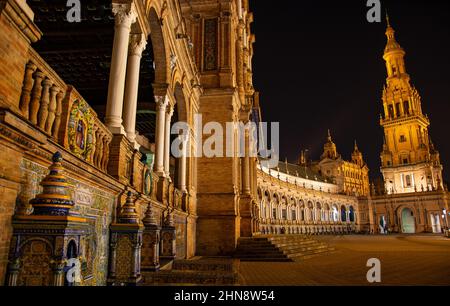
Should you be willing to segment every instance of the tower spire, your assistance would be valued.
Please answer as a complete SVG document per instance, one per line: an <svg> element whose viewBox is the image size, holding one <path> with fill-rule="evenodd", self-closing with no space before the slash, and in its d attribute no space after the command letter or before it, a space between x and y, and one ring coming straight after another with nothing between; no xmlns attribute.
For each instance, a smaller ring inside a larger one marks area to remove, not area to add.
<svg viewBox="0 0 450 306"><path fill-rule="evenodd" d="M391 27L388 13L387 8L386 11L386 19L388 29L390 27Z"/></svg>
<svg viewBox="0 0 450 306"><path fill-rule="evenodd" d="M388 45L390 41L391 42L395 42L397 45L394 47L400 48L400 45L397 44L395 40L395 31L391 25L389 16L386 12L386 22L387 26L386 33L385 33L388 39Z"/></svg>
<svg viewBox="0 0 450 306"><path fill-rule="evenodd" d="M396 40L395 33L388 14L386 14L386 21L387 27L386 31L387 41L383 56L386 64L387 74L386 85L383 89L382 97L384 116L380 119L380 123L384 130L383 149L380 155L382 163L382 173L386 183L386 190L392 190L392 182L401 182L405 175L409 175L409 178L428 176L432 178L434 187L438 185L436 179L442 172L442 166L439 159L438 153L432 154L432 147L427 140L430 121L422 112L421 105L421 98L417 90L410 84L410 77L406 70L404 57L406 53ZM414 183L410 186L397 187L396 192L414 192ZM411 170L409 165L415 165L415 170ZM415 154L404 154L409 151ZM395 137L401 141L395 141ZM404 171L409 172L404 175Z"/></svg>

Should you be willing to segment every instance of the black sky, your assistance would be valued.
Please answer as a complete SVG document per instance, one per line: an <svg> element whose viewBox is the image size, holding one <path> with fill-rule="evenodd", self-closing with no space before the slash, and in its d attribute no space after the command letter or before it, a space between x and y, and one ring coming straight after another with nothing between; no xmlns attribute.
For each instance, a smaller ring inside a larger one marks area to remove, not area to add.
<svg viewBox="0 0 450 306"><path fill-rule="evenodd" d="M380 176L379 153L382 147L382 130L379 124L379 115L382 110L381 93L386 76L385 65L382 56L386 41L384 11L388 10L392 26L396 31L397 40L406 52L406 68L422 97L423 112L429 115L431 122L431 138L440 152L444 168L444 178L450 182L450 144L448 136L450 125L450 1L425 0L421 1L401 0L381 2L383 13L382 23L369 23L366 18L366 0L316 1L281 1L251 0L251 8L254 14L252 30L256 36L255 51L253 62L254 82L255 88L261 92L262 119L267 122L280 121L280 147L282 160L285 156L292 162L296 161L301 149L310 149L309 158L316 159L320 157L328 128L330 128L339 153L349 160L355 138L371 170L371 178Z"/></svg>

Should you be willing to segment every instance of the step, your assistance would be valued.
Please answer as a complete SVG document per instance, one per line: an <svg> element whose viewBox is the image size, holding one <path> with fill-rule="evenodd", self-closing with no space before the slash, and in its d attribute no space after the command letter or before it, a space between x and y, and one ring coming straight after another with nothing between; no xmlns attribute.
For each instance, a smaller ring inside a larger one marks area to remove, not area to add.
<svg viewBox="0 0 450 306"><path fill-rule="evenodd" d="M290 254L286 255L290 258L294 258L299 257L306 256L314 254L324 253L334 251L334 249L332 248L322 248L324 249L311 250L300 252Z"/></svg>
<svg viewBox="0 0 450 306"><path fill-rule="evenodd" d="M305 252L305 253L310 251L321 250L325 249L326 251L328 248L328 246L319 246L317 247L298 248L294 248L287 250L283 250L284 255L285 254L289 254L300 253Z"/></svg>
<svg viewBox="0 0 450 306"><path fill-rule="evenodd" d="M171 271L148 272L142 273L144 280L144 285L165 284L172 284L184 285L188 284L197 285L233 285L238 284L239 278L238 273L221 272L219 273L215 272L197 271L181 271L173 270Z"/></svg>
<svg viewBox="0 0 450 306"><path fill-rule="evenodd" d="M256 247L267 248L272 247L275 245L273 244L268 242L263 244L261 243L254 243L256 244L246 243L247 244L238 243L238 248L239 246L244 247Z"/></svg>
<svg viewBox="0 0 450 306"><path fill-rule="evenodd" d="M283 243L274 243L278 248L282 248L291 246L296 245L311 245L316 244L319 242L312 240L308 241L300 242L293 242L287 243L289 242Z"/></svg>
<svg viewBox="0 0 450 306"><path fill-rule="evenodd" d="M272 243L268 241L267 241L264 243L259 242L255 243L242 243L238 242L238 246L246 246L250 247L255 246L266 247L273 246L273 243Z"/></svg>
<svg viewBox="0 0 450 306"><path fill-rule="evenodd" d="M329 248L326 243L312 239L310 236L304 235L287 235L283 236L267 236L251 238L239 238L238 247L235 254L235 258L239 258L243 261L293 261L293 259L305 259L319 254L323 254L334 250L333 248Z"/></svg>
<svg viewBox="0 0 450 306"><path fill-rule="evenodd" d="M263 251L267 251L278 250L278 249L275 245L271 245L266 247L252 246L243 246L239 245L237 248L237 249L248 250Z"/></svg>
<svg viewBox="0 0 450 306"><path fill-rule="evenodd" d="M274 249L269 250L265 249L261 250L255 249L237 249L235 253L243 254L252 253L258 254L275 253L279 253L283 252L279 249L274 248Z"/></svg>
<svg viewBox="0 0 450 306"><path fill-rule="evenodd" d="M250 258L244 258L240 259L242 263L243 262L292 262L293 260L294 259L286 258L267 258L254 257Z"/></svg>
<svg viewBox="0 0 450 306"><path fill-rule="evenodd" d="M285 258L286 256L287 255L281 252L280 253L270 254L240 254L238 255L240 259L245 258L259 257L264 258Z"/></svg>
<svg viewBox="0 0 450 306"><path fill-rule="evenodd" d="M177 260L173 261L172 266L172 270L185 271L205 271L212 272L216 271L225 272L234 272L238 270L239 262L235 259L228 259L220 258L222 259L208 258L195 258L188 260Z"/></svg>

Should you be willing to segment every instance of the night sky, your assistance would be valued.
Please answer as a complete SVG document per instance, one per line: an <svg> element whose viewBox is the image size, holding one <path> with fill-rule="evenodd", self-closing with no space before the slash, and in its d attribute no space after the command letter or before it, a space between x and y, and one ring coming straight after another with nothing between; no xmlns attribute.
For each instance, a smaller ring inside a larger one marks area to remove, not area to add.
<svg viewBox="0 0 450 306"><path fill-rule="evenodd" d="M256 90L260 91L262 117L265 122L280 122L280 153L282 161L286 156L290 162L295 162L301 149L309 149L308 159L319 159L329 128L339 151L345 160L350 160L355 138L369 166L372 178L381 176L379 154L382 148L383 131L379 124L379 115L382 111L381 93L386 77L385 63L382 57L386 41L384 11L388 10L391 24L396 31L397 40L406 52L406 68L421 96L423 112L428 115L431 121L430 133L444 165L444 180L450 182L450 143L448 135L450 125L450 1L425 0L421 1L402 0L382 1L382 23L369 23L366 18L366 0L316 1L281 1L251 0L251 9L254 14L253 32L256 36L255 51L253 62L254 83Z"/></svg>

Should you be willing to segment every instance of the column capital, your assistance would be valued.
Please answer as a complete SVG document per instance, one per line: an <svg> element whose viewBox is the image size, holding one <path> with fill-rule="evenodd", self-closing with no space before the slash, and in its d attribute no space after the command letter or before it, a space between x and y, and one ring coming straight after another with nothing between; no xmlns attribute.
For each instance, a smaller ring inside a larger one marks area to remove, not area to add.
<svg viewBox="0 0 450 306"><path fill-rule="evenodd" d="M169 103L167 107L167 112L168 118L171 118L173 116L174 112L174 106L173 106Z"/></svg>
<svg viewBox="0 0 450 306"><path fill-rule="evenodd" d="M147 44L147 40L144 34L133 34L130 36L129 51L129 55L136 55L140 57L141 57L143 52L146 48Z"/></svg>
<svg viewBox="0 0 450 306"><path fill-rule="evenodd" d="M157 110L161 110L165 111L167 106L169 105L169 100L167 96L167 95L163 96L154 96L156 105L157 106Z"/></svg>
<svg viewBox="0 0 450 306"><path fill-rule="evenodd" d="M131 25L135 22L137 17L137 13L136 11L133 3L113 3L112 6L112 11L115 17L115 22L116 26L120 26L131 27Z"/></svg>

